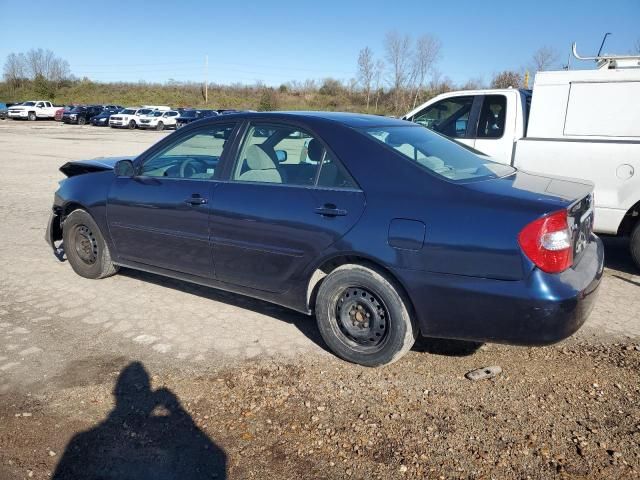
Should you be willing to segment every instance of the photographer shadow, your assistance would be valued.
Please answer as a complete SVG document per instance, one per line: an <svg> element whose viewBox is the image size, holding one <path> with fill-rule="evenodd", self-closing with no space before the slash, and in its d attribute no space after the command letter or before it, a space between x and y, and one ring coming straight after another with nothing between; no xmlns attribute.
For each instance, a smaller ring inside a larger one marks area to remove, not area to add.
<svg viewBox="0 0 640 480"><path fill-rule="evenodd" d="M226 454L197 427L191 417L182 407L178 399L169 389L163 388L152 391L149 376L142 363L132 362L120 372L114 391L116 405L105 420L94 428L78 434L70 441L52 478L56 480L98 480L117 479L121 480L220 479L226 478Z"/></svg>

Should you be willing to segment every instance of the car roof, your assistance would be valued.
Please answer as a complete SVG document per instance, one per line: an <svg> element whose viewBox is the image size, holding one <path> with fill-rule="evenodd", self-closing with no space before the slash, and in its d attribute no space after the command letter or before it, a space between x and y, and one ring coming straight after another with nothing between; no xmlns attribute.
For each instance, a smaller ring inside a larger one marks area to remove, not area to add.
<svg viewBox="0 0 640 480"><path fill-rule="evenodd" d="M402 120L378 115L342 112L312 111L279 111L275 112L247 112L229 113L222 116L209 117L210 121L233 118L243 119L266 120L293 120L317 122L329 122L338 123L350 127L371 127L394 126L407 126L416 124Z"/></svg>

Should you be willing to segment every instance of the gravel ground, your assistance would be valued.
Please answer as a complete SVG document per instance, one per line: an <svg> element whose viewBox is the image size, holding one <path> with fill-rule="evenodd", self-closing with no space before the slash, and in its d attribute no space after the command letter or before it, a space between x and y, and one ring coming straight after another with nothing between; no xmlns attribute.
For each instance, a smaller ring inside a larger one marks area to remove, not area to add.
<svg viewBox="0 0 640 480"><path fill-rule="evenodd" d="M0 123L0 218L3 226L0 247L0 478L93 478L447 478L640 478L640 350L640 277L633 268L623 240L606 239L607 266L595 311L578 335L557 346L535 349L422 340L406 358L387 368L373 370L345 364L326 352L313 322L305 316L258 301L130 270L103 281L88 281L75 275L66 263L56 261L42 239L59 168L66 160L139 153L167 133L118 131L101 128L7 121ZM496 364L504 370L496 379L472 382L463 377L466 371Z"/></svg>

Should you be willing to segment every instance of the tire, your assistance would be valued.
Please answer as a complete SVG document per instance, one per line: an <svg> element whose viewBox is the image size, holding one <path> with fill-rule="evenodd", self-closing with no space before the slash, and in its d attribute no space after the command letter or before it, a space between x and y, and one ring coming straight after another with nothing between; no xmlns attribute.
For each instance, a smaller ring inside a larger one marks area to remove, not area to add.
<svg viewBox="0 0 640 480"><path fill-rule="evenodd" d="M635 226L632 231L630 239L630 249L632 258L637 268L640 269L640 220L638 220Z"/></svg>
<svg viewBox="0 0 640 480"><path fill-rule="evenodd" d="M31 121L36 121L37 119L36 113L34 112L29 112L28 115L28 120Z"/></svg>
<svg viewBox="0 0 640 480"><path fill-rule="evenodd" d="M128 128L131 129L135 129L136 127L136 122L133 120L131 120L128 124Z"/></svg>
<svg viewBox="0 0 640 480"><path fill-rule="evenodd" d="M315 315L321 335L328 346L339 357L347 361L371 367L390 364L402 357L413 345L418 334L418 329L410 314L408 301L402 290L395 281L376 269L354 264L347 264L337 268L324 278L319 288L315 305Z"/></svg>
<svg viewBox="0 0 640 480"><path fill-rule="evenodd" d="M160 131L164 130L165 127L163 122L159 121L157 125L156 130Z"/></svg>
<svg viewBox="0 0 640 480"><path fill-rule="evenodd" d="M85 125L86 123L86 118L82 117L79 117L77 121L78 125Z"/></svg>
<svg viewBox="0 0 640 480"><path fill-rule="evenodd" d="M91 279L99 279L108 277L117 273L119 267L112 263L109 250L97 225L90 215L85 210L77 209L67 216L63 224L63 243L67 259L75 272L80 276Z"/></svg>

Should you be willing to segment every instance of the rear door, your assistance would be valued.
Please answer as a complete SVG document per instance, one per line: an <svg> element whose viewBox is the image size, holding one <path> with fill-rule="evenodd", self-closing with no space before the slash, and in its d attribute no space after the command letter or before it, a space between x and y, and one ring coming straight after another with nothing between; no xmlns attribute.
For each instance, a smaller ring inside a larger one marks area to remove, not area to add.
<svg viewBox="0 0 640 480"><path fill-rule="evenodd" d="M325 249L342 237L360 217L365 205L364 194L320 138L302 126L286 123L248 122L234 161L229 164L224 180L216 186L211 216L211 231L217 280L270 292L282 292L288 290L305 267Z"/></svg>
<svg viewBox="0 0 640 480"><path fill-rule="evenodd" d="M233 122L204 127L187 132L160 146L137 162L135 177L116 177L109 194L107 208L107 220L118 258L122 261L130 261L208 278L213 276L212 248L209 239L209 216L213 192L214 179L220 161L226 151L226 140L236 126Z"/></svg>

